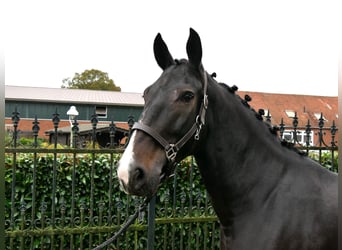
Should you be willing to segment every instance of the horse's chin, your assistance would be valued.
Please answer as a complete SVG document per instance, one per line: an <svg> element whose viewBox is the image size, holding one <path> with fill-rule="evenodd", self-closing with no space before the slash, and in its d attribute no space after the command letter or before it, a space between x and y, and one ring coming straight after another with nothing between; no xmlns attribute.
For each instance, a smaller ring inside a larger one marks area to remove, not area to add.
<svg viewBox="0 0 342 250"><path fill-rule="evenodd" d="M155 195L158 191L159 187L163 181L167 178L166 173L163 172L159 174L161 175L149 176L149 181L144 184L144 185L137 187L132 184L127 185L127 186L122 183L119 184L121 188L126 194L131 195L150 198Z"/></svg>
<svg viewBox="0 0 342 250"><path fill-rule="evenodd" d="M158 191L161 184L169 177L169 173L162 171L160 174L152 177L150 177L149 182L136 193L133 195L141 196L149 198L153 197Z"/></svg>
<svg viewBox="0 0 342 250"><path fill-rule="evenodd" d="M143 177L144 175L143 181L138 181L134 178L128 178L128 183L124 182L123 179L119 179L120 183L120 187L122 191L129 195L133 195L135 196L151 198L153 196L157 193L160 186L166 179L168 179L171 173L174 169L166 162L160 163L155 165L149 169L152 169L149 171L145 171Z"/></svg>

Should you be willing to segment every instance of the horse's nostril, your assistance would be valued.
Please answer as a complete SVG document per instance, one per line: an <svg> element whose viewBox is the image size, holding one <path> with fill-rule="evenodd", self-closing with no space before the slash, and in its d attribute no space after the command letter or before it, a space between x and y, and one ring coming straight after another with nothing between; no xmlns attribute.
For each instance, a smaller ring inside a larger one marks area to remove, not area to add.
<svg viewBox="0 0 342 250"><path fill-rule="evenodd" d="M137 181L145 179L144 178L145 174L142 168L138 167L136 170L135 169L134 176Z"/></svg>
<svg viewBox="0 0 342 250"><path fill-rule="evenodd" d="M130 192L134 194L138 194L141 193L143 187L146 183L145 184L146 179L146 175L144 171L141 167L136 167L132 172L130 180L130 182L129 189L130 187Z"/></svg>

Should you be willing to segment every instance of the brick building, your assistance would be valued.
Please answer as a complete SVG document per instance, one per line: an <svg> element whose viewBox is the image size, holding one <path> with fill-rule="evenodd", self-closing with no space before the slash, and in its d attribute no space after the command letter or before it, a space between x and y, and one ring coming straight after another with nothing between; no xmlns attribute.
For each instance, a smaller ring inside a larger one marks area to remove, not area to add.
<svg viewBox="0 0 342 250"><path fill-rule="evenodd" d="M128 129L127 121L129 116L133 116L136 119L141 115L144 103L141 93L130 93L107 91L84 90L76 89L65 89L11 86L5 86L5 118L6 128L10 130L12 127L12 114L16 109L20 114L20 120L18 128L24 136L32 134L32 123L36 115L38 117L40 129L38 136L48 138L54 128L52 120L53 114L57 112L60 119L59 128L68 134L67 130L70 126L69 118L66 113L70 106L75 106L79 112L77 119L80 124L89 125L83 127L89 130L89 126L92 115L96 112L102 131L112 120L122 132ZM317 145L318 141L319 123L323 121L324 142L330 145L332 140L330 131L333 126L338 124L338 97L283 94L266 93L245 91L238 91L237 94L243 99L245 95L249 95L252 99L250 106L256 110L264 109L266 117L268 113L272 124L279 127L281 123L285 124L285 128L283 136L287 139L293 139L293 120L296 115L298 123L296 128L297 132L297 140L304 145L307 136L306 131L308 122L311 126L310 145ZM337 141L337 132L334 140Z"/></svg>

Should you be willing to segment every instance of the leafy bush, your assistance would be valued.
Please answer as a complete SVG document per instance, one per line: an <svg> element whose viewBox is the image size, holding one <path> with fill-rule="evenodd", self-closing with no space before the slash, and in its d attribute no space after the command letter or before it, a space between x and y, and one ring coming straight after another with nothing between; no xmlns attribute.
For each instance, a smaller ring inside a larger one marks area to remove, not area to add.
<svg viewBox="0 0 342 250"><path fill-rule="evenodd" d="M37 154L35 159L33 152L29 154L17 154L15 158L8 154L5 159L6 173L5 181L6 191L6 229L10 231L21 230L28 228L39 229L43 228L47 231L53 226L61 228L70 227L82 228L91 226L100 227L106 225L121 225L130 215L134 213L142 199L128 196L119 189L116 173L116 163L120 156L119 154L57 154ZM201 182L197 167L192 168L193 163L190 157L177 166L178 177L170 179L160 187L156 204L156 217L168 219L174 217L182 217L191 215L204 216L215 215L214 211L208 204L205 188ZM212 244L213 239L218 244L217 222L215 221L202 227L200 223L178 223L173 225L164 223L156 225L155 234L157 249L172 238L175 245L184 244ZM64 242L59 239L54 241L56 247L62 245L67 248L71 240L78 246L100 244L98 234L80 233L73 236L64 235ZM117 248L138 246L143 249L146 244L146 230L139 229L138 231L130 231L125 235L126 240L121 240L116 243ZM52 240L48 237L36 237L33 248L44 245L49 246ZM201 239L195 240L197 235L209 235L204 243L199 243ZM102 232L102 241L111 234ZM25 237L25 243L32 244L30 237ZM26 220L27 224L23 229L20 221ZM141 223L146 224L146 216L143 216ZM13 187L14 197L10 196ZM55 217L55 225L51 216ZM96 236L96 241L91 238ZM14 212L11 216L12 208Z"/></svg>
<svg viewBox="0 0 342 250"><path fill-rule="evenodd" d="M321 152L321 157L319 153L320 152L311 151L309 155L309 157L318 162L324 167L333 172L338 172L338 152L335 151L333 155L330 151L325 151Z"/></svg>
<svg viewBox="0 0 342 250"><path fill-rule="evenodd" d="M73 234L62 232L54 236L55 232L47 233L44 237L25 237L24 241L17 237L11 239L12 246L24 242L32 248L45 247L51 248L51 244L65 249L69 248L70 242L78 246L94 246L111 236L112 231L108 232L102 231L104 226L122 225L130 215L134 213L142 199L126 195L121 191L117 180L116 167L120 154L32 154L17 153L6 155L5 160L6 171L5 176L6 197L5 212L5 226L8 233L17 233L26 229L42 229L47 232L53 227L65 230L72 228L77 228L78 232ZM199 170L193 158L189 157L178 164L175 176L159 187L156 205L155 249L168 249L172 245L190 249L202 247L218 248L219 241L218 222L214 219L215 213L211 206L200 176ZM142 224L133 224L137 228L129 231L115 243L116 248L146 248L146 226L147 220L146 214L139 219ZM320 155L312 152L309 156L316 160L321 160L322 165L332 171L338 172L338 155L325 152ZM214 218L210 223L200 223L195 221L183 222L174 222L172 218L190 218L193 216ZM86 230L91 227L96 227L94 234Z"/></svg>

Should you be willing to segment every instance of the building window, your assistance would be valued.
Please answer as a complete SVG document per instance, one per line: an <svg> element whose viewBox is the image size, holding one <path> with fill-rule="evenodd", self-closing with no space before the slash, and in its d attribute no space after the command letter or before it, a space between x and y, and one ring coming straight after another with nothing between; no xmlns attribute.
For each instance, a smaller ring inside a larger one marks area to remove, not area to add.
<svg viewBox="0 0 342 250"><path fill-rule="evenodd" d="M96 106L96 113L99 118L107 118L107 107L105 106Z"/></svg>
<svg viewBox="0 0 342 250"><path fill-rule="evenodd" d="M300 145L306 146L307 138L309 141L309 146L313 146L313 139L314 134L313 131L311 131L308 139L308 136L304 130L297 130L296 133L296 142L294 139L294 134L292 130L286 130L283 132L283 136L282 139L283 139L290 142L297 143L302 144Z"/></svg>
<svg viewBox="0 0 342 250"><path fill-rule="evenodd" d="M296 112L292 110L285 110L286 115L290 118L294 118L296 116Z"/></svg>
<svg viewBox="0 0 342 250"><path fill-rule="evenodd" d="M268 114L269 117L273 117L272 116L269 110L267 109L263 109L264 111L264 116L265 118Z"/></svg>
<svg viewBox="0 0 342 250"><path fill-rule="evenodd" d="M327 121L327 119L320 113L314 113L315 118L318 120L321 118L322 115L323 121Z"/></svg>

